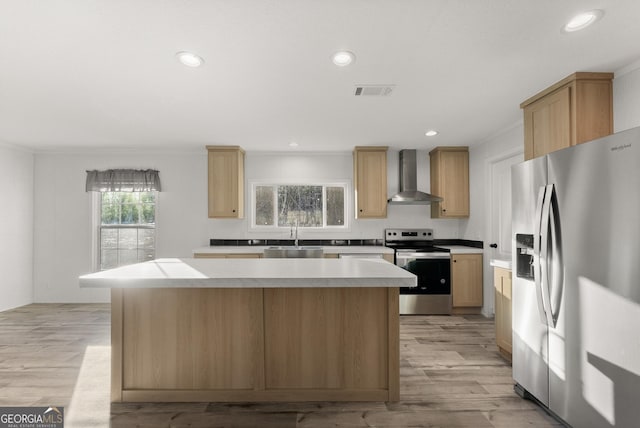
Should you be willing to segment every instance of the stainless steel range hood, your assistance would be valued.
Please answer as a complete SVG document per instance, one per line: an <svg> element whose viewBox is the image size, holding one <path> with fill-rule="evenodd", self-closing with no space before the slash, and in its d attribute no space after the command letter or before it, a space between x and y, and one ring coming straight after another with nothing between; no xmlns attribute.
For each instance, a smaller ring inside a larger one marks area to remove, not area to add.
<svg viewBox="0 0 640 428"><path fill-rule="evenodd" d="M416 205L420 204L424 205L433 202L437 202L442 201L442 198L417 190L417 171L416 150L410 149L399 151L399 192L388 199L388 203L393 204L409 204Z"/></svg>

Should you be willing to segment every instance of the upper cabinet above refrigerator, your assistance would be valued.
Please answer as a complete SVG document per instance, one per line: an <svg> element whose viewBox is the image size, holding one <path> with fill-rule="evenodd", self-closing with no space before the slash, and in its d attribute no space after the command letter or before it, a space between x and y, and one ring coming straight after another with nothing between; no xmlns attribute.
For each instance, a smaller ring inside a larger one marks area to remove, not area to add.
<svg viewBox="0 0 640 428"><path fill-rule="evenodd" d="M520 106L524 112L525 161L527 160L611 134L613 132L612 73L576 72L523 102Z"/></svg>

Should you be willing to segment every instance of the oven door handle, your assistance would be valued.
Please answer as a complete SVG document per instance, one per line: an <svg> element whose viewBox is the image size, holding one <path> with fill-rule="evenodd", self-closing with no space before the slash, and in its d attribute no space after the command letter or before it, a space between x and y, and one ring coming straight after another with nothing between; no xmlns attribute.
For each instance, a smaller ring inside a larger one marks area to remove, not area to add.
<svg viewBox="0 0 640 428"><path fill-rule="evenodd" d="M436 253L438 252L428 253L413 252L407 253L409 252L398 253L397 251L396 255L396 259L408 260L409 259L450 259L450 253Z"/></svg>

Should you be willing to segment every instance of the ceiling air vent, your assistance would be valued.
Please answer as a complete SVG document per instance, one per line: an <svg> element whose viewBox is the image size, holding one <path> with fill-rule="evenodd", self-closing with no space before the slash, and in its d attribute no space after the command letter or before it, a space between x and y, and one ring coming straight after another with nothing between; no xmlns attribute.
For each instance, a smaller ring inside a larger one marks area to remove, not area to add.
<svg viewBox="0 0 640 428"><path fill-rule="evenodd" d="M356 85L354 95L357 96L390 96L396 85Z"/></svg>

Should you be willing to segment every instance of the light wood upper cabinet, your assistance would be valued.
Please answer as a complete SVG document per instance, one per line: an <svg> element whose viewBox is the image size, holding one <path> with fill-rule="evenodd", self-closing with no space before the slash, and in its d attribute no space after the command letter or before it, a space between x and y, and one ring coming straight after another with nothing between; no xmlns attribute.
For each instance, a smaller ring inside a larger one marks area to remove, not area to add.
<svg viewBox="0 0 640 428"><path fill-rule="evenodd" d="M243 218L244 214L244 152L239 146L207 146L208 154L208 217L213 218Z"/></svg>
<svg viewBox="0 0 640 428"><path fill-rule="evenodd" d="M496 343L503 355L510 359L512 352L512 308L511 303L512 281L512 274L510 270L496 267L494 271L495 305L495 317Z"/></svg>
<svg viewBox="0 0 640 428"><path fill-rule="evenodd" d="M361 147L355 147L354 156L355 217L359 219L378 218L387 218L387 147L373 146L375 147Z"/></svg>
<svg viewBox="0 0 640 428"><path fill-rule="evenodd" d="M452 308L461 307L481 307L483 303L483 277L482 254L451 254L451 261Z"/></svg>
<svg viewBox="0 0 640 428"><path fill-rule="evenodd" d="M431 218L462 218L469 217L469 158L468 147L438 147L430 152L430 171L431 193L442 198L443 202L431 203Z"/></svg>
<svg viewBox="0 0 640 428"><path fill-rule="evenodd" d="M551 152L608 135L613 132L612 73L591 73L579 72L571 75L523 102L520 106L524 113L525 161Z"/></svg>

